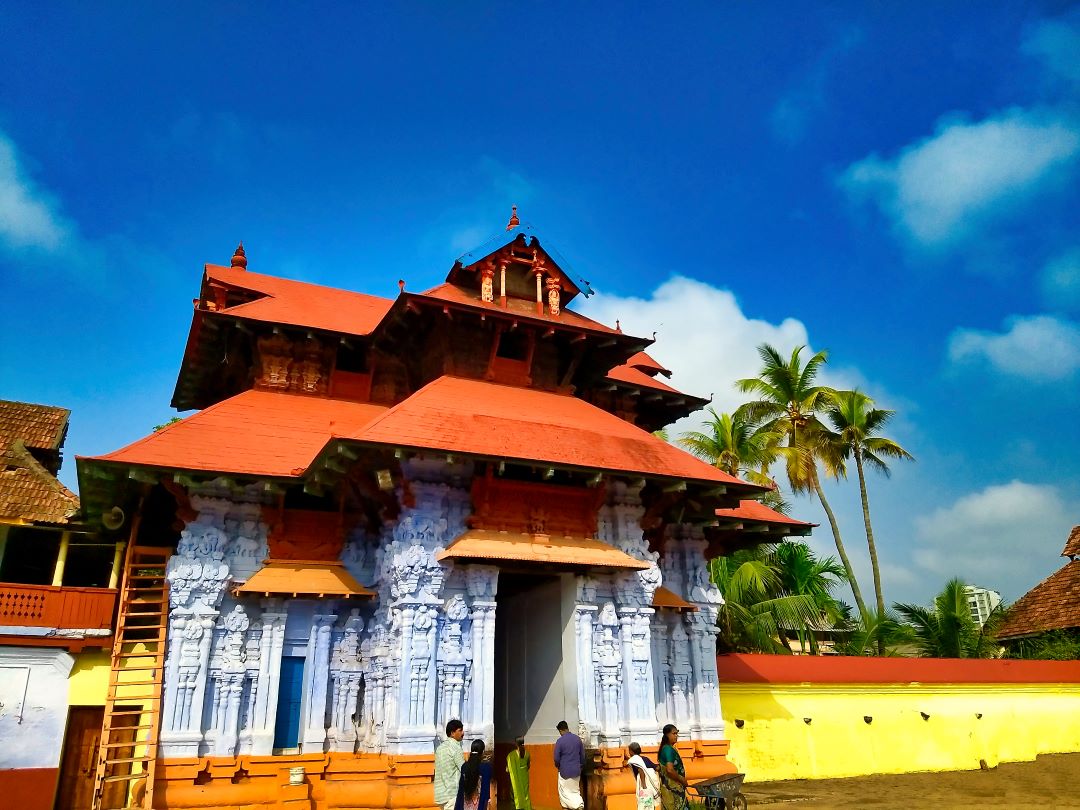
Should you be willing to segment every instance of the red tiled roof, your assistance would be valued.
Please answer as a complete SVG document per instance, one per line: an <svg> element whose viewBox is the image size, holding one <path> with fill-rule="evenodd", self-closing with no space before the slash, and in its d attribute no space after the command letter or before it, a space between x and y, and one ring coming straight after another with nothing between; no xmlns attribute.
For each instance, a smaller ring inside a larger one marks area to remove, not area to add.
<svg viewBox="0 0 1080 810"><path fill-rule="evenodd" d="M283 393L249 390L216 404L112 453L91 459L140 466L281 477L299 476L333 436L354 433L387 409L383 406Z"/></svg>
<svg viewBox="0 0 1080 810"><path fill-rule="evenodd" d="M587 468L746 486L750 486L729 475L608 412L572 396L443 375L347 438L363 442Z"/></svg>
<svg viewBox="0 0 1080 810"><path fill-rule="evenodd" d="M726 509L717 509L715 514L719 517L746 521L806 527L813 527L815 524L797 520L781 513L755 500L741 500L738 508Z"/></svg>
<svg viewBox="0 0 1080 810"><path fill-rule="evenodd" d="M1072 557L1076 557L1080 556L1080 524L1072 529L1062 552L1061 556Z"/></svg>
<svg viewBox="0 0 1080 810"><path fill-rule="evenodd" d="M646 352L638 352L632 356L627 360L625 365L638 369L651 376L653 376L658 373L668 377L671 377L671 371L660 364Z"/></svg>
<svg viewBox="0 0 1080 810"><path fill-rule="evenodd" d="M56 450L63 441L70 413L67 409L51 406L3 400L0 400L0 454L20 439L27 448L43 450Z"/></svg>
<svg viewBox="0 0 1080 810"><path fill-rule="evenodd" d="M535 302L508 296L506 308L496 302L488 303L481 300L477 292L459 287L449 282L445 282L419 294L420 296L511 314L515 316L566 326L613 334L619 334L616 330L563 307L559 315L553 316L547 313L546 308L542 314L536 313Z"/></svg>
<svg viewBox="0 0 1080 810"><path fill-rule="evenodd" d="M687 396L678 390L655 378L629 365L620 365L610 370L606 375L608 379L629 384L671 393L676 395Z"/></svg>
<svg viewBox="0 0 1080 810"><path fill-rule="evenodd" d="M1051 630L1080 627L1080 560L1071 561L1037 585L1022 597L1009 609L1005 621L995 637L1001 639L1013 638Z"/></svg>
<svg viewBox="0 0 1080 810"><path fill-rule="evenodd" d="M394 303L391 299L260 274L235 268L205 265L206 278L231 286L263 294L262 298L219 311L238 317L277 324L285 324L355 335L368 335L378 325Z"/></svg>
<svg viewBox="0 0 1080 810"><path fill-rule="evenodd" d="M64 486L25 449L18 440L0 455L0 522L34 522L64 524L77 513L80 505L78 497Z"/></svg>
<svg viewBox="0 0 1080 810"><path fill-rule="evenodd" d="M66 408L0 400L0 520L7 522L65 523L79 511L78 497L61 484L57 478L33 456L29 450L57 452L63 443L70 413Z"/></svg>

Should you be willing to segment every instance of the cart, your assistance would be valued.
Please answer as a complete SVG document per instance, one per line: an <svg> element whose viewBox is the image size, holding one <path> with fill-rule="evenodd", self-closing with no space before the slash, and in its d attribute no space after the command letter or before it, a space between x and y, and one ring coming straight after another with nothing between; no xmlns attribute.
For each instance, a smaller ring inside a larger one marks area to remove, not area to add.
<svg viewBox="0 0 1080 810"><path fill-rule="evenodd" d="M740 791L746 774L735 773L725 775L691 785L688 794L688 799L699 799L699 805L706 810L746 810L747 806L746 798Z"/></svg>

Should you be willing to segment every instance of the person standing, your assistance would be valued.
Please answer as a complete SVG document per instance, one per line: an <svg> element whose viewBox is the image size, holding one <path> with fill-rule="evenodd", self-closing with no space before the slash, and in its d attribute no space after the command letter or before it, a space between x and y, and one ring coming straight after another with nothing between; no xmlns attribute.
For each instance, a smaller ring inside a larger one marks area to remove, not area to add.
<svg viewBox="0 0 1080 810"><path fill-rule="evenodd" d="M435 757L434 790L436 804L443 810L454 810L456 803L464 756L461 744L464 734L463 724L460 720L452 719L446 725L446 740L436 748Z"/></svg>
<svg viewBox="0 0 1080 810"><path fill-rule="evenodd" d="M580 780L585 761L583 743L577 735L569 733L568 725L565 720L558 722L556 727L560 735L554 746L554 762L558 772L558 793L561 807L565 810L583 810L584 802L581 795Z"/></svg>
<svg viewBox="0 0 1080 810"><path fill-rule="evenodd" d="M635 794L637 802L637 810L657 810L660 806L660 781L653 762L642 755L640 745L632 741L628 747L631 755L627 761L635 778Z"/></svg>
<svg viewBox="0 0 1080 810"><path fill-rule="evenodd" d="M666 724L663 729L659 753L660 787L661 805L664 810L688 810L686 795L688 784L685 774L685 769L681 756L677 750L678 730L673 724Z"/></svg>
<svg viewBox="0 0 1080 810"><path fill-rule="evenodd" d="M491 762L484 756L485 744L482 739L475 739L471 745L469 758L461 767L460 779L454 806L456 810L488 810L489 804L494 809L495 803L491 783L493 773Z"/></svg>
<svg viewBox="0 0 1080 810"><path fill-rule="evenodd" d="M531 764L530 754L525 747L525 738L520 736L515 739L516 747L507 755L507 770L510 781L515 810L533 810L529 794L529 772Z"/></svg>

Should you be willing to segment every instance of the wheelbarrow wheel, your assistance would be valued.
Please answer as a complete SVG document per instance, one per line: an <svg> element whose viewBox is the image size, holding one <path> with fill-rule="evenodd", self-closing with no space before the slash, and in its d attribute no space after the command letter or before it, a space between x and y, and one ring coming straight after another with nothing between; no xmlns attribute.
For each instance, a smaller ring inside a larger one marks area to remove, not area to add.
<svg viewBox="0 0 1080 810"><path fill-rule="evenodd" d="M748 805L745 797L742 793L737 793L729 800L730 807L734 810L747 810Z"/></svg>

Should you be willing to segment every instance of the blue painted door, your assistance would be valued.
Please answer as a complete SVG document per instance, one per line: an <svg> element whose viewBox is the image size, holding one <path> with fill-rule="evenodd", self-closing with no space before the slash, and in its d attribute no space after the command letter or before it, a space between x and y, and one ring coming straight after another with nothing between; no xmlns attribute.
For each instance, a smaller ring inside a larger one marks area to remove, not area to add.
<svg viewBox="0 0 1080 810"><path fill-rule="evenodd" d="M273 748L297 748L301 710L303 676L305 659L301 657L282 657Z"/></svg>

